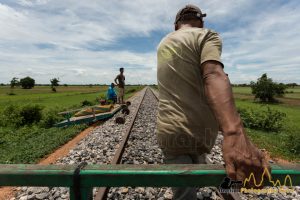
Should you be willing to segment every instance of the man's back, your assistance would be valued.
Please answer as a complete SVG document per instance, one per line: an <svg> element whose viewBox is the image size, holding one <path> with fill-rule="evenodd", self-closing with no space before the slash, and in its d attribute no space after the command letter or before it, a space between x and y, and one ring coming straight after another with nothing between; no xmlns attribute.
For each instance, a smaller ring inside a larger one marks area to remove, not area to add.
<svg viewBox="0 0 300 200"><path fill-rule="evenodd" d="M220 61L221 43L219 36L214 32L207 29L199 28L184 28L171 33L162 40L158 48L158 73L158 83L160 100L159 105L159 110L157 124L157 134L160 145L165 151L173 154L190 153L204 153L209 151L213 145L218 129L218 125L216 120L206 101L201 73L199 66L207 60L213 60ZM218 52L209 48L211 43L219 43L220 48Z"/></svg>

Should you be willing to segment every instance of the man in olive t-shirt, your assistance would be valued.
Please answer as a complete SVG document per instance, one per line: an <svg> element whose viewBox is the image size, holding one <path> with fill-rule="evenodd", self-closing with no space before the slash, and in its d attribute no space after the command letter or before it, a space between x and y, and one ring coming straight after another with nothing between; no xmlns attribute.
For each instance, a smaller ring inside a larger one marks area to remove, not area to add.
<svg viewBox="0 0 300 200"><path fill-rule="evenodd" d="M235 106L229 80L223 70L223 65L221 59L222 44L220 36L215 32L211 30L203 28L203 18L207 15L202 13L198 7L191 5L187 5L177 13L175 23L175 30L162 39L158 47L157 54L157 74L159 94L159 99L157 123L157 135L159 144L163 151L165 158L164 162L172 164L206 163L206 153L209 153L214 144L219 129L221 130L224 137L222 150L227 173L230 178L236 180L243 180L253 172L258 181L265 167L269 168L262 152L253 145L246 136L240 117ZM173 188L174 199L196 199L196 188Z"/></svg>
<svg viewBox="0 0 300 200"><path fill-rule="evenodd" d="M114 81L115 81L115 82L118 86L118 103L123 104L124 104L124 98L125 82L125 77L123 73L124 73L124 68L120 68L120 74L118 75L117 76Z"/></svg>

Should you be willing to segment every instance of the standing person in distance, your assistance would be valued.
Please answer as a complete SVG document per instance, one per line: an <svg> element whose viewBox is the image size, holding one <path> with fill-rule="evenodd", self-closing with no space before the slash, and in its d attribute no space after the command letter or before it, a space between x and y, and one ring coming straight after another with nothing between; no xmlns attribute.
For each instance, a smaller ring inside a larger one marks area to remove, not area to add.
<svg viewBox="0 0 300 200"><path fill-rule="evenodd" d="M124 69L123 67L118 70L120 70L120 74L117 75L114 81L115 81L115 82L118 87L118 103L123 104L124 104L124 98L125 82Z"/></svg>

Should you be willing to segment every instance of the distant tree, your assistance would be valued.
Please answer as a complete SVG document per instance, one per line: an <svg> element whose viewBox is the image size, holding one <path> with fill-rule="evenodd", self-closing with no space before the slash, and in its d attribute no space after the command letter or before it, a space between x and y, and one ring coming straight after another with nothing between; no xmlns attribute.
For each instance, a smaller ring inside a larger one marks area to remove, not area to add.
<svg viewBox="0 0 300 200"><path fill-rule="evenodd" d="M56 92L56 87L59 86L59 81L60 83L59 78L52 78L54 79L50 79L51 87L52 91L55 92Z"/></svg>
<svg viewBox="0 0 300 200"><path fill-rule="evenodd" d="M287 86L293 88L299 84L296 83L290 83L286 84Z"/></svg>
<svg viewBox="0 0 300 200"><path fill-rule="evenodd" d="M277 96L283 96L287 87L287 86L281 83L277 84L279 83L273 82L273 80L272 79L267 77L267 74L263 74L260 78L257 79L257 82L255 82L251 81L250 85L252 90L252 94L256 95L255 96L255 99L260 99L260 101L265 102L274 102L276 101L274 97Z"/></svg>
<svg viewBox="0 0 300 200"><path fill-rule="evenodd" d="M20 85L21 85L23 89L30 89L34 87L35 85L35 80L32 78L28 76L22 79L20 79Z"/></svg>
<svg viewBox="0 0 300 200"><path fill-rule="evenodd" d="M20 83L18 79L19 78L13 77L11 81L10 82L10 87L13 88L16 86L18 86Z"/></svg>

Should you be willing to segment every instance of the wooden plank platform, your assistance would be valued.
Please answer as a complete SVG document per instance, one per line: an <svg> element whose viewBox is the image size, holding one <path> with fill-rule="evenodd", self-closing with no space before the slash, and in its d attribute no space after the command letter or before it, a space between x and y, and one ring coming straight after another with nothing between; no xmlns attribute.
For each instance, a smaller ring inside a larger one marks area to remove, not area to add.
<svg viewBox="0 0 300 200"><path fill-rule="evenodd" d="M100 120L107 119L111 117L119 111L123 107L119 104L115 104L113 109L109 112L94 114L77 117L72 117L56 124L53 126L58 127L62 127L66 126L79 124L86 123L92 123ZM72 112L70 111L66 111L61 114L69 114ZM77 109L76 111L78 111Z"/></svg>

